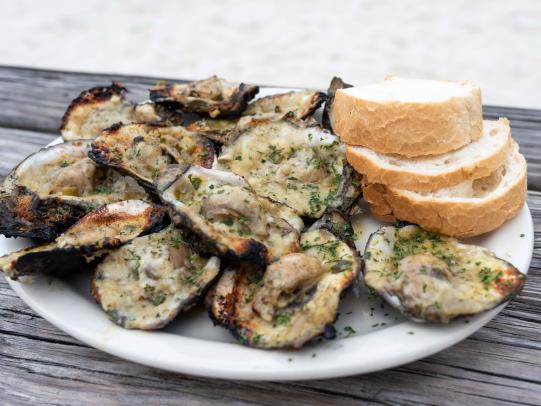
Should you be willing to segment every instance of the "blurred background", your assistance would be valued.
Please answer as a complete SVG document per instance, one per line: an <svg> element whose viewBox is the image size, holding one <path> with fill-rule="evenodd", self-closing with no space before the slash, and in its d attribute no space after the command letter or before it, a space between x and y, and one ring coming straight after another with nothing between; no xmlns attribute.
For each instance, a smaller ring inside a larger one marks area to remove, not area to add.
<svg viewBox="0 0 541 406"><path fill-rule="evenodd" d="M508 1L502 0L477 1L459 0L440 2L425 0L392 1L374 0L290 0L286 2L227 0L163 0L157 1L139 0L123 1L87 0L83 2L63 0L34 1L20 0L0 0L0 64L93 72L136 74L172 78L198 79L217 74L229 80L285 86L326 88L332 76L338 75L348 82L358 85L380 80L388 74L409 77L447 79L470 79L482 87L484 103L541 108L541 0Z"/></svg>

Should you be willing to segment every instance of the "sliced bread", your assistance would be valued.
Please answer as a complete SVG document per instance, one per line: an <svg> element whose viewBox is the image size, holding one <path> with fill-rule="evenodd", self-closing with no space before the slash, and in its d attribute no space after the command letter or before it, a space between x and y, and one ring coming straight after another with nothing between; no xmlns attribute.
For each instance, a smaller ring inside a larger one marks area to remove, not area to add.
<svg viewBox="0 0 541 406"><path fill-rule="evenodd" d="M504 164L487 177L463 182L450 188L446 188L433 192L415 192L383 185L364 182L363 187L364 198L369 204L373 215L385 221L402 220L417 224L425 229L457 237L471 237L492 231L517 214L525 203L527 190L526 161L519 152L517 144L513 142Z"/></svg>
<svg viewBox="0 0 541 406"><path fill-rule="evenodd" d="M505 162L511 142L511 130L507 119L503 118L497 121L484 121L482 137L455 151L439 155L413 158L406 158L392 154L380 154L366 147L348 145L346 151L346 158L356 171L364 175L368 183L379 183L413 191L432 191L452 186L467 180L476 179L487 176Z"/></svg>
<svg viewBox="0 0 541 406"><path fill-rule="evenodd" d="M481 95L480 89L467 81L455 82L449 81L421 80L390 77L381 83L358 87L337 90L332 107L332 128L344 143L364 146L380 153L401 155L411 157L441 154L458 149L481 137L483 125Z"/></svg>

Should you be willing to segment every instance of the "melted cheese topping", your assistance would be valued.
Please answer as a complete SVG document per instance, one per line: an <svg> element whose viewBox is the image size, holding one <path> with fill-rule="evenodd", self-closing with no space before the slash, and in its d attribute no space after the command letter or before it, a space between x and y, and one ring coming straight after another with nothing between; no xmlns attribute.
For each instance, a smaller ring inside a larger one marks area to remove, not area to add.
<svg viewBox="0 0 541 406"><path fill-rule="evenodd" d="M204 258L196 254L184 240L182 234L172 226L160 232L136 239L110 254L98 267L95 274L93 285L94 294L113 321L127 328L148 329L160 328L169 322L181 311L186 310L193 305L210 282L215 278L219 271L219 258Z"/></svg>
<svg viewBox="0 0 541 406"><path fill-rule="evenodd" d="M129 125L112 132L104 134L96 139L93 144L94 149L101 149L109 151L108 159L113 162L115 166L121 167L138 178L150 183L169 165L175 163L183 163L203 165L213 153L210 144L205 143L203 138L180 127L155 127L143 125Z"/></svg>
<svg viewBox="0 0 541 406"><path fill-rule="evenodd" d="M336 136L317 128L303 128L281 121L256 126L240 135L235 141L224 147L218 159L218 168L231 171L246 178L258 194L285 204L297 210L300 214L312 217L320 217L327 207L336 207L340 202L340 193L344 184L345 149Z"/></svg>
<svg viewBox="0 0 541 406"><path fill-rule="evenodd" d="M276 258L287 253L298 250L298 234L293 226L279 216L285 214L278 205L269 201L263 202L242 178L227 172L191 167L171 188L169 192L165 193L165 199L181 212L190 218L193 227L208 236L212 240L226 248L235 251L240 242L244 240L254 240L263 244L268 248L271 257ZM289 216L293 217L292 222L297 228L302 221L290 211Z"/></svg>
<svg viewBox="0 0 541 406"><path fill-rule="evenodd" d="M365 263L364 277L366 285L380 293L386 292L394 297L395 304L402 307L414 316L434 321L447 322L456 316L474 314L495 307L523 285L523 275L509 264L498 258L486 248L463 244L454 239L425 231L416 226L407 226L402 228L383 227L370 239L364 255Z"/></svg>
<svg viewBox="0 0 541 406"><path fill-rule="evenodd" d="M146 193L133 179L123 176L112 170L105 168L98 168L87 156L88 150L85 144L77 146L71 146L67 144L61 144L39 152L16 170L16 183L29 189L37 194L40 198L57 197L72 200L80 200L95 206L117 201L133 199L147 199Z"/></svg>
<svg viewBox="0 0 541 406"><path fill-rule="evenodd" d="M107 128L114 124L122 122L126 124L136 122L143 122L159 120L159 117L151 104L147 104L135 105L127 101L122 96L114 95L109 99L101 102L83 103L75 107L70 113L67 122L62 131L62 134L65 140L82 139L91 139L97 137L103 129Z"/></svg>
<svg viewBox="0 0 541 406"><path fill-rule="evenodd" d="M341 294L356 278L359 267L359 259L350 247L325 229L315 229L304 233L301 238L301 248L303 253L319 262L322 269L302 279L306 285L297 287L293 292L285 291L272 303L266 303L267 306L273 306L273 320L267 320L260 313L262 290L272 289L282 284L287 286L289 278L294 280L300 278L294 267L289 269L285 260L284 262L282 282L279 274L273 275L272 282L251 268L242 270L242 276L236 285L232 283L233 276L230 271L225 273L219 282L216 289L215 302L212 308L218 320L226 324L231 321L220 319L220 298L227 298L230 293L234 292L236 311L233 322L241 342L255 347L268 348L277 348L288 347L299 348L312 338L320 334L335 320Z"/></svg>

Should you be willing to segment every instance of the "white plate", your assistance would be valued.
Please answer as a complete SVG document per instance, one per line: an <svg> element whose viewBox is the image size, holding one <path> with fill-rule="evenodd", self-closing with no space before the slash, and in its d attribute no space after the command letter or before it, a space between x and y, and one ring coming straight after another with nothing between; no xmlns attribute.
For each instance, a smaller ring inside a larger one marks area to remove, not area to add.
<svg viewBox="0 0 541 406"><path fill-rule="evenodd" d="M54 277L38 277L32 285L8 280L12 288L31 308L58 328L87 344L101 350L135 362L172 371L202 376L229 379L258 380L292 380L328 378L371 372L396 366L428 356L449 347L473 333L493 318L505 305L475 317L457 320L445 326L409 322L377 298L371 298L363 287L351 289L340 305L340 317L335 325L339 334L334 341L317 340L297 351L258 350L244 347L236 343L226 330L213 326L205 310L200 307L180 316L163 330L152 332L126 330L111 323L90 295L90 275L85 274L62 280ZM529 209L526 205L518 215L495 232L471 241L489 248L502 258L512 263L523 273L527 273L533 250L533 224ZM361 234L356 246L362 250L369 235L381 225L368 214L356 216L354 223L356 232ZM0 255L26 246L29 241L22 239L7 239L0 236ZM348 325L357 332L349 336L343 329ZM276 92L283 89L272 89Z"/></svg>

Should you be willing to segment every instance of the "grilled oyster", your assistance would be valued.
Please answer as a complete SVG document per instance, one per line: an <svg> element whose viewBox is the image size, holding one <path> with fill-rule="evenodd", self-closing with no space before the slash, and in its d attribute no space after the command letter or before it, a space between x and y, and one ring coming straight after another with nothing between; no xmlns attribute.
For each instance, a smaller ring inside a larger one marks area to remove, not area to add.
<svg viewBox="0 0 541 406"><path fill-rule="evenodd" d="M271 264L262 272L245 263L240 267L227 269L207 297L207 303L211 317L219 324L229 329L245 345L262 348L277 348L288 347L299 348L310 339L325 332L333 331L332 324L336 318L341 293L357 278L361 263L356 250L330 231L325 224L334 224L331 229L352 229L339 213L333 213L332 217L322 222L317 222L301 236L302 252L287 254Z"/></svg>
<svg viewBox="0 0 541 406"><path fill-rule="evenodd" d="M130 125L116 125L103 131L101 135L92 143L92 149L89 154L90 158L100 165L111 167L134 178L143 186L152 191L154 180L169 164L176 163L194 164L210 168L215 160L215 153L213 143L202 136L188 131L184 128L179 126L172 127L148 124L132 124Z"/></svg>
<svg viewBox="0 0 541 406"><path fill-rule="evenodd" d="M106 250L118 247L138 236L146 234L162 227L165 214L165 209L139 200L129 200L102 206L86 215L57 238L52 243L23 249L0 258L0 269L8 278L17 279L22 276L45 272L56 273L70 273L88 269L93 265L93 260L103 254Z"/></svg>
<svg viewBox="0 0 541 406"><path fill-rule="evenodd" d="M218 159L218 169L231 171L244 177L259 195L268 197L292 207L300 214L312 218L319 218L327 208L348 208L361 191L355 184L357 179L347 162L345 156L345 146L339 142L339 138L317 126L306 125L296 120L284 119L284 120L262 123L243 132L233 141L223 147Z"/></svg>
<svg viewBox="0 0 541 406"><path fill-rule="evenodd" d="M70 104L62 119L60 131L64 140L91 139L97 137L101 130L119 122L129 123L138 122L157 121L161 119L154 103L146 103L134 104L126 100L124 94L127 90L123 85L114 81L111 86L103 87L95 87L84 91L75 99Z"/></svg>
<svg viewBox="0 0 541 406"><path fill-rule="evenodd" d="M176 317L179 312L187 310L195 304L220 271L220 260L216 257L204 258L195 253L186 242L183 233L174 227L170 226L163 231L135 239L109 254L96 268L92 284L92 292L94 297L115 323L127 328L148 330L161 328Z"/></svg>
<svg viewBox="0 0 541 406"><path fill-rule="evenodd" d="M271 120L278 120L282 118L287 114L301 120L311 116L320 106L326 98L325 94L319 91L307 90L270 95L256 100L248 105L240 118L236 119L230 119L214 120L205 118L192 123L187 127L189 130L198 132L218 142L227 143L237 133L257 124L262 121Z"/></svg>
<svg viewBox="0 0 541 406"><path fill-rule="evenodd" d="M134 180L123 176L114 171L104 168L99 168L87 157L90 141L82 140L67 142L45 148L28 157L9 173L4 181L2 193L0 197L0 233L9 237L19 236L51 240L85 214L99 205L130 199L148 199L147 194Z"/></svg>
<svg viewBox="0 0 541 406"><path fill-rule="evenodd" d="M327 99L324 107L322 119L322 123L325 128L334 133L332 129L331 118L332 104L337 90L352 87L352 85L345 83L341 78L337 77L333 77L329 86L327 93Z"/></svg>
<svg viewBox="0 0 541 406"><path fill-rule="evenodd" d="M229 259L242 260L252 260L260 264L265 264L287 253L299 251L299 233L292 224L302 224L302 220L290 210L289 212L281 205L259 197L243 178L232 173L192 166L169 167L167 173L157 182L161 200L170 207L170 213L174 222L190 229L201 238L203 250L210 254L222 256ZM292 217L287 221L283 219L287 213Z"/></svg>
<svg viewBox="0 0 541 406"><path fill-rule="evenodd" d="M215 76L213 76L208 79L181 84L177 83L173 84L168 84L160 82L150 89L150 96L151 100L157 103L178 103L184 111L189 112L205 114L212 118L219 118L239 116L244 110L247 104L259 91L259 87L242 83L238 84L228 82Z"/></svg>
<svg viewBox="0 0 541 406"><path fill-rule="evenodd" d="M302 91L294 91L266 96L258 99L252 103L249 104L243 114L243 116L263 116L267 114L275 114L282 117L291 111L297 119L304 119L313 114L321 105L325 101L326 97L325 93L313 90L304 90Z"/></svg>
<svg viewBox="0 0 541 406"><path fill-rule="evenodd" d="M473 315L493 308L517 294L524 285L525 276L509 263L496 257L489 249L473 245L463 244L453 238L425 231L416 225L408 225L401 228L390 226L382 227L370 237L365 250L364 259L364 280L366 285L378 293L391 304L407 316L417 321L423 320L445 323L459 316Z"/></svg>

